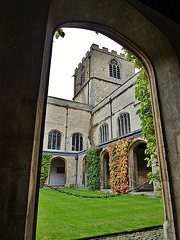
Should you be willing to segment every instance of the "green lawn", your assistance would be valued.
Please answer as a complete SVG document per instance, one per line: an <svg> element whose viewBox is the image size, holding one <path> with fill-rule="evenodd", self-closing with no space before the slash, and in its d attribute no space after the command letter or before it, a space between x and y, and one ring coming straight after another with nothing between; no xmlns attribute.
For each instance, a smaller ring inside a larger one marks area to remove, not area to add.
<svg viewBox="0 0 180 240"><path fill-rule="evenodd" d="M150 198L139 196L129 196L125 195L114 198L104 199L87 199L71 196L48 189L41 189L40 192L37 227L37 233L36 238L37 240L46 239L59 239L57 240L66 239L76 239L86 237L118 232L129 231L146 227L161 225L163 224L163 203L158 199ZM103 193L72 189L68 189L67 191L80 194L89 195L103 195Z"/></svg>

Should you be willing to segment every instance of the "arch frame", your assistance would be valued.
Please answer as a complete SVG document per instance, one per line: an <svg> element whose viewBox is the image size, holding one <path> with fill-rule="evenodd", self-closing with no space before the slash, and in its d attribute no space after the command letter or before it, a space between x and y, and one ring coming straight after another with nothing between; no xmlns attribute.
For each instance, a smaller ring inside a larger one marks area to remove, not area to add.
<svg viewBox="0 0 180 240"><path fill-rule="evenodd" d="M67 159L61 156L57 155L53 155L51 159L51 163L52 165L52 161L56 159L61 160L63 160L65 164L65 185L66 185L68 174L67 170L68 172L68 165L67 167L68 163ZM50 164L50 169L48 179L48 184L50 184L50 178L49 178L51 170L51 166Z"/></svg>
<svg viewBox="0 0 180 240"><path fill-rule="evenodd" d="M78 20L78 16L73 22L70 17L68 20L66 17L58 18L54 19L49 21L48 26L45 44L45 52L44 57L46 64L42 66L46 68L42 70L42 79L46 79L44 73L47 67L47 60L50 55L50 45L51 47L50 39L52 39L52 35L55 30L53 30L59 26L59 22L61 27L65 26L71 27L76 26L83 28L98 31L103 33L107 36L120 43L131 51L140 59L144 66L147 71L150 81L150 88L151 92L153 109L155 125L155 130L156 132L158 149L160 162L160 169L162 181L164 192L163 192L165 211L165 215L166 221L169 226L169 230L166 229L173 238L170 239L176 239L175 235L174 218L172 202L171 195L173 191L173 186L170 190L170 185L167 165L165 151L164 141L162 131L162 127L161 122L159 105L158 100L158 96L156 86L154 69L148 57L141 48L136 45L125 36L114 29L102 24L95 24L88 20L84 21L82 19ZM34 177L31 170L30 185L29 189L33 190L32 189L32 184L35 180L36 183L36 176ZM52 15L52 9L57 5L57 1L52 1L51 9L50 10L49 17L53 18ZM28 202L28 209L31 205L31 200L29 197ZM29 219L26 220L26 226L28 226ZM60 11L63 17L62 11L63 10L62 8ZM173 208L177 210L177 206ZM37 160L35 158L31 160ZM29 196L31 195L29 192Z"/></svg>
<svg viewBox="0 0 180 240"><path fill-rule="evenodd" d="M83 158L82 165L82 186L87 187L86 184L86 178L85 174L87 173L86 170L87 164L86 166L87 163L86 158L86 154Z"/></svg>
<svg viewBox="0 0 180 240"><path fill-rule="evenodd" d="M135 155L134 152L135 148L140 144L142 143L146 143L146 141L140 138L139 139L135 139L135 140L131 142L128 148L128 166L129 164L128 170L129 174L129 178L135 180L133 181L137 182L136 176L138 176L137 168L138 168L137 164L137 160ZM133 188L137 186L135 185L137 184L133 183L128 187Z"/></svg>
<svg viewBox="0 0 180 240"><path fill-rule="evenodd" d="M174 235L175 230L174 225L174 213L173 215L171 196L170 190L169 179L166 160L164 141L162 132L161 117L159 106L154 70L150 60L141 49L127 38L118 32L113 29L103 25L95 24L91 22L69 22L60 24L60 27L69 27L80 28L97 31L109 37L125 47L131 51L139 59L143 66L146 70L148 75L150 85L150 89L152 102L153 114L155 125L155 129L157 140L157 145L159 157L160 172L162 181L162 185L165 190L163 191L164 195L163 194L165 218L168 219L165 223L165 225L171 226L171 233L169 233ZM58 27L52 29L51 33L52 35Z"/></svg>
<svg viewBox="0 0 180 240"><path fill-rule="evenodd" d="M103 149L100 154L100 170L101 178L101 182L100 186L101 184L100 188L103 189L104 189L104 158L107 153L108 155L108 151L105 149Z"/></svg>

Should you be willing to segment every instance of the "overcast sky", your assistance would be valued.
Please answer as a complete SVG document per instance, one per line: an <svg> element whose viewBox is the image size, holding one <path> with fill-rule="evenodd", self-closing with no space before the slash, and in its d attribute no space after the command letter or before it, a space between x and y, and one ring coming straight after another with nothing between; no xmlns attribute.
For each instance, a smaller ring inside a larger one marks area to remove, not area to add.
<svg viewBox="0 0 180 240"><path fill-rule="evenodd" d="M73 75L75 69L81 61L84 56L85 56L86 52L90 50L90 46L94 43L100 46L100 48L107 47L109 51L115 50L119 55L122 47L117 43L101 34L97 34L96 32L87 30L68 28L64 28L65 36L64 38L59 37L59 39L54 38L53 42L53 46L51 62L50 78L48 95L61 98L72 100L73 94Z"/></svg>

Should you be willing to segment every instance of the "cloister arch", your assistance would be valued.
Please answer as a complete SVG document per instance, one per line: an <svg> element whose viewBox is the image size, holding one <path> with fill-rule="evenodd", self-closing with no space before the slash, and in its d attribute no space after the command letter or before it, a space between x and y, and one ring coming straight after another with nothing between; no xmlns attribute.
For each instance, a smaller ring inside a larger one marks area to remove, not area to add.
<svg viewBox="0 0 180 240"><path fill-rule="evenodd" d="M108 153L106 149L105 150L104 148L100 154L100 158L101 160L100 164L101 180L101 189L105 189L106 187L106 189L110 188L110 184L109 186L110 180L110 171L108 174L109 169L109 165L108 167L109 161L109 157Z"/></svg>
<svg viewBox="0 0 180 240"><path fill-rule="evenodd" d="M65 186L66 182L67 170L67 163L66 159L63 158L58 156L54 156L56 157L52 157L51 162L50 170L49 174L49 178L48 179L49 185L56 186Z"/></svg>
<svg viewBox="0 0 180 240"><path fill-rule="evenodd" d="M106 189L110 189L110 177L109 162L109 155L107 151L104 155L104 156L102 160L103 170L102 168L103 176L102 174L103 188Z"/></svg>
<svg viewBox="0 0 180 240"><path fill-rule="evenodd" d="M0 142L2 154L6 160L1 163L1 179L2 189L1 193L3 197L1 221L2 231L2 239L35 239L35 235L40 167L44 123L50 59L53 33L58 26L79 27L100 32L111 38L133 52L141 60L149 75L156 133L163 190L165 217L165 239L180 239L180 198L179 194L180 190L179 170L180 166L180 107L179 102L180 82L179 61L180 57L179 42L180 31L173 14L173 3L168 3L172 8L164 12L151 3L147 5L141 1L122 0L108 1L85 0L73 1L51 0L30 1L25 4L23 0L12 2L10 8L7 1L3 1L1 6L2 12L2 39L1 63L3 71L1 73L2 81L0 98L1 108ZM166 14L170 10L172 14Z"/></svg>
<svg viewBox="0 0 180 240"><path fill-rule="evenodd" d="M84 156L83 160L82 175L82 185L85 187L87 187L87 163L86 156Z"/></svg>
<svg viewBox="0 0 180 240"><path fill-rule="evenodd" d="M146 143L144 140L140 139L139 139L132 142L129 147L128 160L129 170L128 168L129 178L129 187L132 188L136 187L141 184L148 180L147 176L148 172L152 171L152 168L147 168L146 166L147 162L144 161L145 157L146 157L144 152L146 148ZM141 190L153 190L153 184L149 185L149 183L145 184L147 185L142 186Z"/></svg>

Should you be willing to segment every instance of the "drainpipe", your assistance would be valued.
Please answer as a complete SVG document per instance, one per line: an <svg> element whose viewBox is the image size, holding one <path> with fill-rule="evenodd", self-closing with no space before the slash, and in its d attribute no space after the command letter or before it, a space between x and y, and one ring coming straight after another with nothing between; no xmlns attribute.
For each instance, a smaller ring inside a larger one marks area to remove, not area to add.
<svg viewBox="0 0 180 240"><path fill-rule="evenodd" d="M89 91L89 81L91 74L91 56L88 57L89 61L89 73L88 86L88 105L90 101L89 100L89 96L90 98L89 94L90 96Z"/></svg>
<svg viewBox="0 0 180 240"><path fill-rule="evenodd" d="M89 91L89 81L88 83L88 100L87 104L89 104L90 100L89 102L89 94L90 96Z"/></svg>
<svg viewBox="0 0 180 240"><path fill-rule="evenodd" d="M78 155L77 153L75 157L76 163L76 173L75 178L76 176L75 183L75 188L77 188L77 184L78 174Z"/></svg>
<svg viewBox="0 0 180 240"><path fill-rule="evenodd" d="M109 101L110 105L110 116L111 130L111 139L113 139L113 132L112 119L112 100L110 97Z"/></svg>
<svg viewBox="0 0 180 240"><path fill-rule="evenodd" d="M66 120L65 133L65 151L67 151L67 135L68 121L68 104L66 107Z"/></svg>
<svg viewBox="0 0 180 240"><path fill-rule="evenodd" d="M76 73L74 76L74 95L73 98L76 94Z"/></svg>

